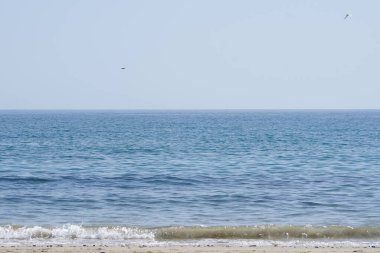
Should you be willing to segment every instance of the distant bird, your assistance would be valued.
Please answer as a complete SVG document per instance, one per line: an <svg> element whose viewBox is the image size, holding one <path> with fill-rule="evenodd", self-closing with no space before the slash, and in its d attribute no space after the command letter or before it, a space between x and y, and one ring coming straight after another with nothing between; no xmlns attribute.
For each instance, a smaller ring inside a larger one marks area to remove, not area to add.
<svg viewBox="0 0 380 253"><path fill-rule="evenodd" d="M350 14L346 13L348 14L346 14L344 19L348 19L346 18L350 17Z"/></svg>
<svg viewBox="0 0 380 253"><path fill-rule="evenodd" d="M122 70L127 69L125 67L121 67Z"/></svg>

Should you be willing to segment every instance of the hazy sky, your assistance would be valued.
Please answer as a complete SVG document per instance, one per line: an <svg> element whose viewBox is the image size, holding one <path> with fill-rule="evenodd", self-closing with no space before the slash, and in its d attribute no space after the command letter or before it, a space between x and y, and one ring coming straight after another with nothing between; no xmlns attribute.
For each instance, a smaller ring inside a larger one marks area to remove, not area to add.
<svg viewBox="0 0 380 253"><path fill-rule="evenodd" d="M216 0L155 0L145 1L105 0L101 1L59 0L0 0L0 109L229 109L370 108L380 108L380 0L313 0L279 0L275 1L233 0L226 1ZM344 20L346 13L352 16Z"/></svg>

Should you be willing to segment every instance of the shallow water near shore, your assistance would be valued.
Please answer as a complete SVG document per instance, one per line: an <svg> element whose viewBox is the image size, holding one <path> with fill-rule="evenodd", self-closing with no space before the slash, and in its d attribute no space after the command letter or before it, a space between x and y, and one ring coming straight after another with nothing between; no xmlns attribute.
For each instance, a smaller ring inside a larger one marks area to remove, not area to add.
<svg viewBox="0 0 380 253"><path fill-rule="evenodd" d="M280 240L343 240L376 241L379 236L380 208L380 110L367 111L0 111L0 242L16 241L88 240L151 241L156 243L179 240L256 240L261 241Z"/></svg>
<svg viewBox="0 0 380 253"><path fill-rule="evenodd" d="M380 247L380 229L365 227L356 228L350 227L339 227L285 226L280 227L276 226L226 227L176 227L154 228L143 228L120 226L91 226L65 225L61 227L44 227L36 226L30 227L22 226L6 226L0 227L0 245L17 246L42 246L46 245L91 246L101 245L116 246L128 245L133 246L147 246L151 247L160 246L219 246L264 247L268 246L299 247Z"/></svg>

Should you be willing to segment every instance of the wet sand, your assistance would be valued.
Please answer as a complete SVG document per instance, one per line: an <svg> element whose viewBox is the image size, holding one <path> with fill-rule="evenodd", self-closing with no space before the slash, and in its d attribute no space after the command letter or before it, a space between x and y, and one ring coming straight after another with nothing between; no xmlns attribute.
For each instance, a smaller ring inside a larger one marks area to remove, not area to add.
<svg viewBox="0 0 380 253"><path fill-rule="evenodd" d="M277 247L273 246L269 247L241 246L243 247L235 246L160 246L156 247L142 246L95 246L91 245L79 246L49 246L0 246L0 253L38 253L42 252L57 253L186 253L205 253L209 252L214 253L246 253L250 252L261 253L278 253L282 252L287 253L325 253L329 252L342 253L354 252L361 253L380 253L380 248L372 247L371 246L367 247Z"/></svg>

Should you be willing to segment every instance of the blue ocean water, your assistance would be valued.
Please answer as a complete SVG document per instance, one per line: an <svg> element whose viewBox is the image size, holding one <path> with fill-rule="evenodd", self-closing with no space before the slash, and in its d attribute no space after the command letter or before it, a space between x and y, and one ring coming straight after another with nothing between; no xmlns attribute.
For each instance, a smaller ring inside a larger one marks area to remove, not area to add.
<svg viewBox="0 0 380 253"><path fill-rule="evenodd" d="M172 226L252 226L262 224L327 226L331 225L354 226L380 226L380 111L320 111L316 110L294 111L242 111L219 111L0 111L0 225L37 226L61 226L65 224L102 225L121 225L146 228Z"/></svg>

